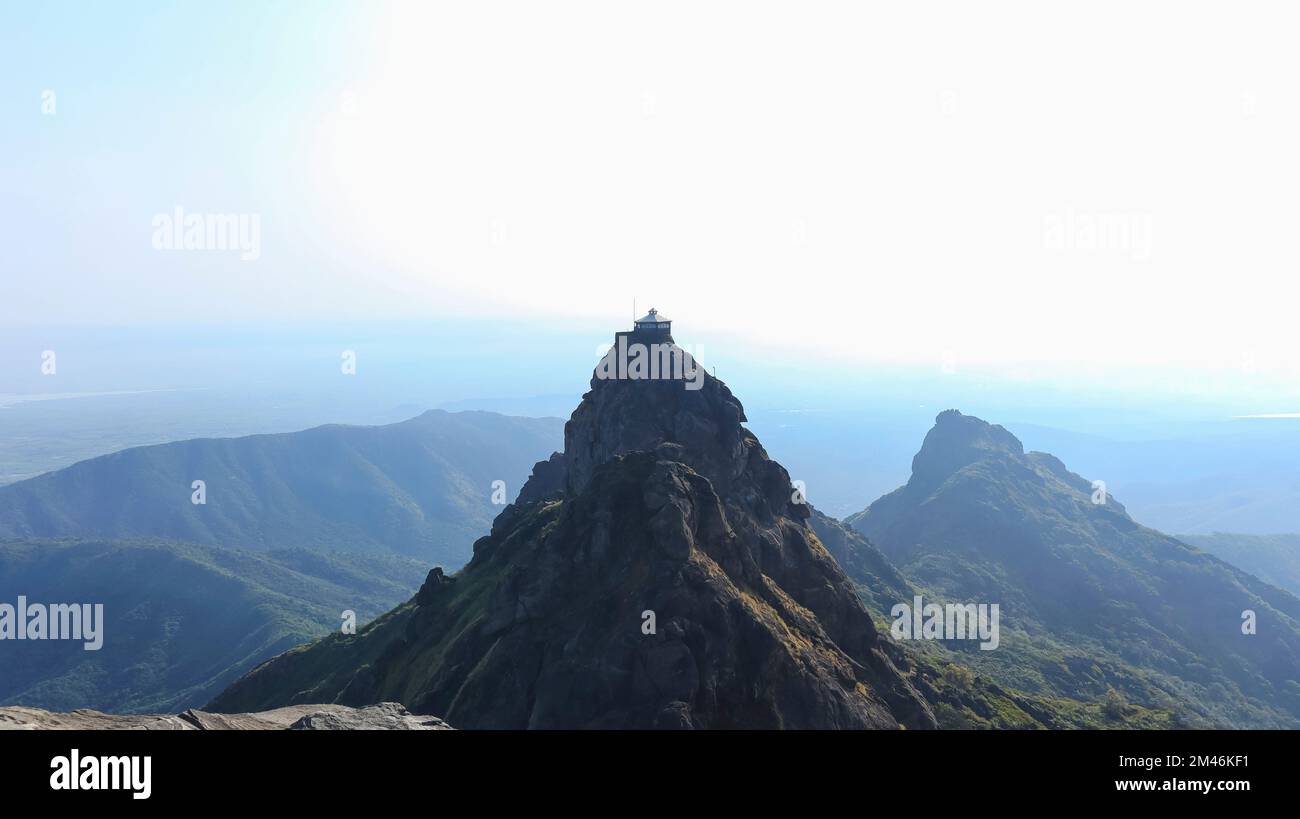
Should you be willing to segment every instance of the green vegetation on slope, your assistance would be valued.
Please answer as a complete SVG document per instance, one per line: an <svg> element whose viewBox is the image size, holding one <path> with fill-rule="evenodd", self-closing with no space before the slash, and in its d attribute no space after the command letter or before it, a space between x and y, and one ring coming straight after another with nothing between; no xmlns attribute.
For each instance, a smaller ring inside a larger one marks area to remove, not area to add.
<svg viewBox="0 0 1300 819"><path fill-rule="evenodd" d="M204 703L229 682L270 656L341 627L343 610L355 611L360 625L409 597L426 575L425 563L398 555L364 555L292 549L260 553L157 540L0 540L0 602L14 605L21 594L31 603L103 603L103 647L87 652L80 641L0 640L0 704L34 706L54 710L89 708L112 712L172 712Z"/></svg>
<svg viewBox="0 0 1300 819"><path fill-rule="evenodd" d="M957 729L1164 728L1176 723L1174 711L1127 705L1103 715L1105 700L1082 701L1059 697L1026 694L1014 686L1017 674L999 673L996 679L973 670L969 644L937 641L900 641L896 642L910 664L909 675L914 686L926 696L942 728ZM833 557L843 567L872 615L880 634L890 634L890 609L897 602L911 602L919 591L860 533L814 510L809 523ZM925 599L943 601L927 591ZM1029 687L1039 690L1043 687L1034 682Z"/></svg>
<svg viewBox="0 0 1300 819"><path fill-rule="evenodd" d="M972 643L949 643L959 661L1003 687L1062 705L1071 700L1119 716L1138 716L1146 710L1165 712L1174 724L1285 727L1300 726L1300 600L1184 543L1136 524L1113 497L1094 504L1092 485L1049 455L1023 452L1018 440L1001 428L953 411L942 413L914 461L911 481L849 520L894 562L927 602L998 603L1001 610L1001 646L995 651L981 651ZM1257 634L1242 634L1242 612L1256 612Z"/></svg>
<svg viewBox="0 0 1300 819"><path fill-rule="evenodd" d="M1225 533L1217 532L1209 535L1180 535L1179 539L1192 544L1247 572L1268 583L1300 596L1300 533L1260 535Z"/></svg>

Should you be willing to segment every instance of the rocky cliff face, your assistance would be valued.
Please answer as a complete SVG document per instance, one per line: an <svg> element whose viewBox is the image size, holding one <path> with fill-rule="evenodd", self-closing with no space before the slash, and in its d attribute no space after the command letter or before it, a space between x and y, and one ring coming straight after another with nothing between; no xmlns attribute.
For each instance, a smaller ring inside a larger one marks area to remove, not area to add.
<svg viewBox="0 0 1300 819"><path fill-rule="evenodd" d="M464 571L449 577L435 570L414 600L352 636L338 635L274 659L243 678L214 701L211 708L226 711L317 701L362 704L392 699L465 728L885 728L934 726L933 714L899 667L903 655L878 634L849 580L808 525L809 507L793 502L790 478L743 425L744 410L723 383L707 376L697 391L680 381L594 380L565 429L565 452L538 464L516 503L501 513Z"/></svg>

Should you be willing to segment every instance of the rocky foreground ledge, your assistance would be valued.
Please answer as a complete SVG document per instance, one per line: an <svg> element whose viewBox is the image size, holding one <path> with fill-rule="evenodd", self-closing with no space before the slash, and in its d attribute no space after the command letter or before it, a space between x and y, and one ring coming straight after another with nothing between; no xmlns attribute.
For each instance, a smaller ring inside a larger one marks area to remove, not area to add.
<svg viewBox="0 0 1300 819"><path fill-rule="evenodd" d="M191 709L176 715L116 715L85 709L68 712L55 712L20 706L0 707L0 730L450 730L451 726L437 717L410 714L401 704L388 702L359 708L331 704L297 705L250 713L221 714Z"/></svg>

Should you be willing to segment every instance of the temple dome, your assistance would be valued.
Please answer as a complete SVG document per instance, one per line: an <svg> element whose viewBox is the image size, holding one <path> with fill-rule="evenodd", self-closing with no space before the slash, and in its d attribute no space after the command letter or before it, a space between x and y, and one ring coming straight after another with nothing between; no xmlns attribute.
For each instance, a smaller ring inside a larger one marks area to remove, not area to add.
<svg viewBox="0 0 1300 819"><path fill-rule="evenodd" d="M634 323L637 325L666 325L671 322L670 318L658 313L657 309L651 308L647 315L639 319L636 319Z"/></svg>

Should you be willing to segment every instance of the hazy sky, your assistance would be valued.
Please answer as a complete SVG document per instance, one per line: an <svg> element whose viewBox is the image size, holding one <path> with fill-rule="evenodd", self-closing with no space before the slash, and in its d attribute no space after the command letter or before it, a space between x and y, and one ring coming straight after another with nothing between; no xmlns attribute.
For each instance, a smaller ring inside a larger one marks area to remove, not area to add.
<svg viewBox="0 0 1300 819"><path fill-rule="evenodd" d="M636 303L660 308L685 329L865 361L1118 371L1143 365L1219 368L1286 383L1300 365L1295 227L1300 220L1300 64L1293 4L1167 3L457 3L198 3L8 3L0 13L0 243L0 322L22 325L473 316L625 323ZM257 216L260 256L243 262L238 251L155 249L155 216L185 213Z"/></svg>

